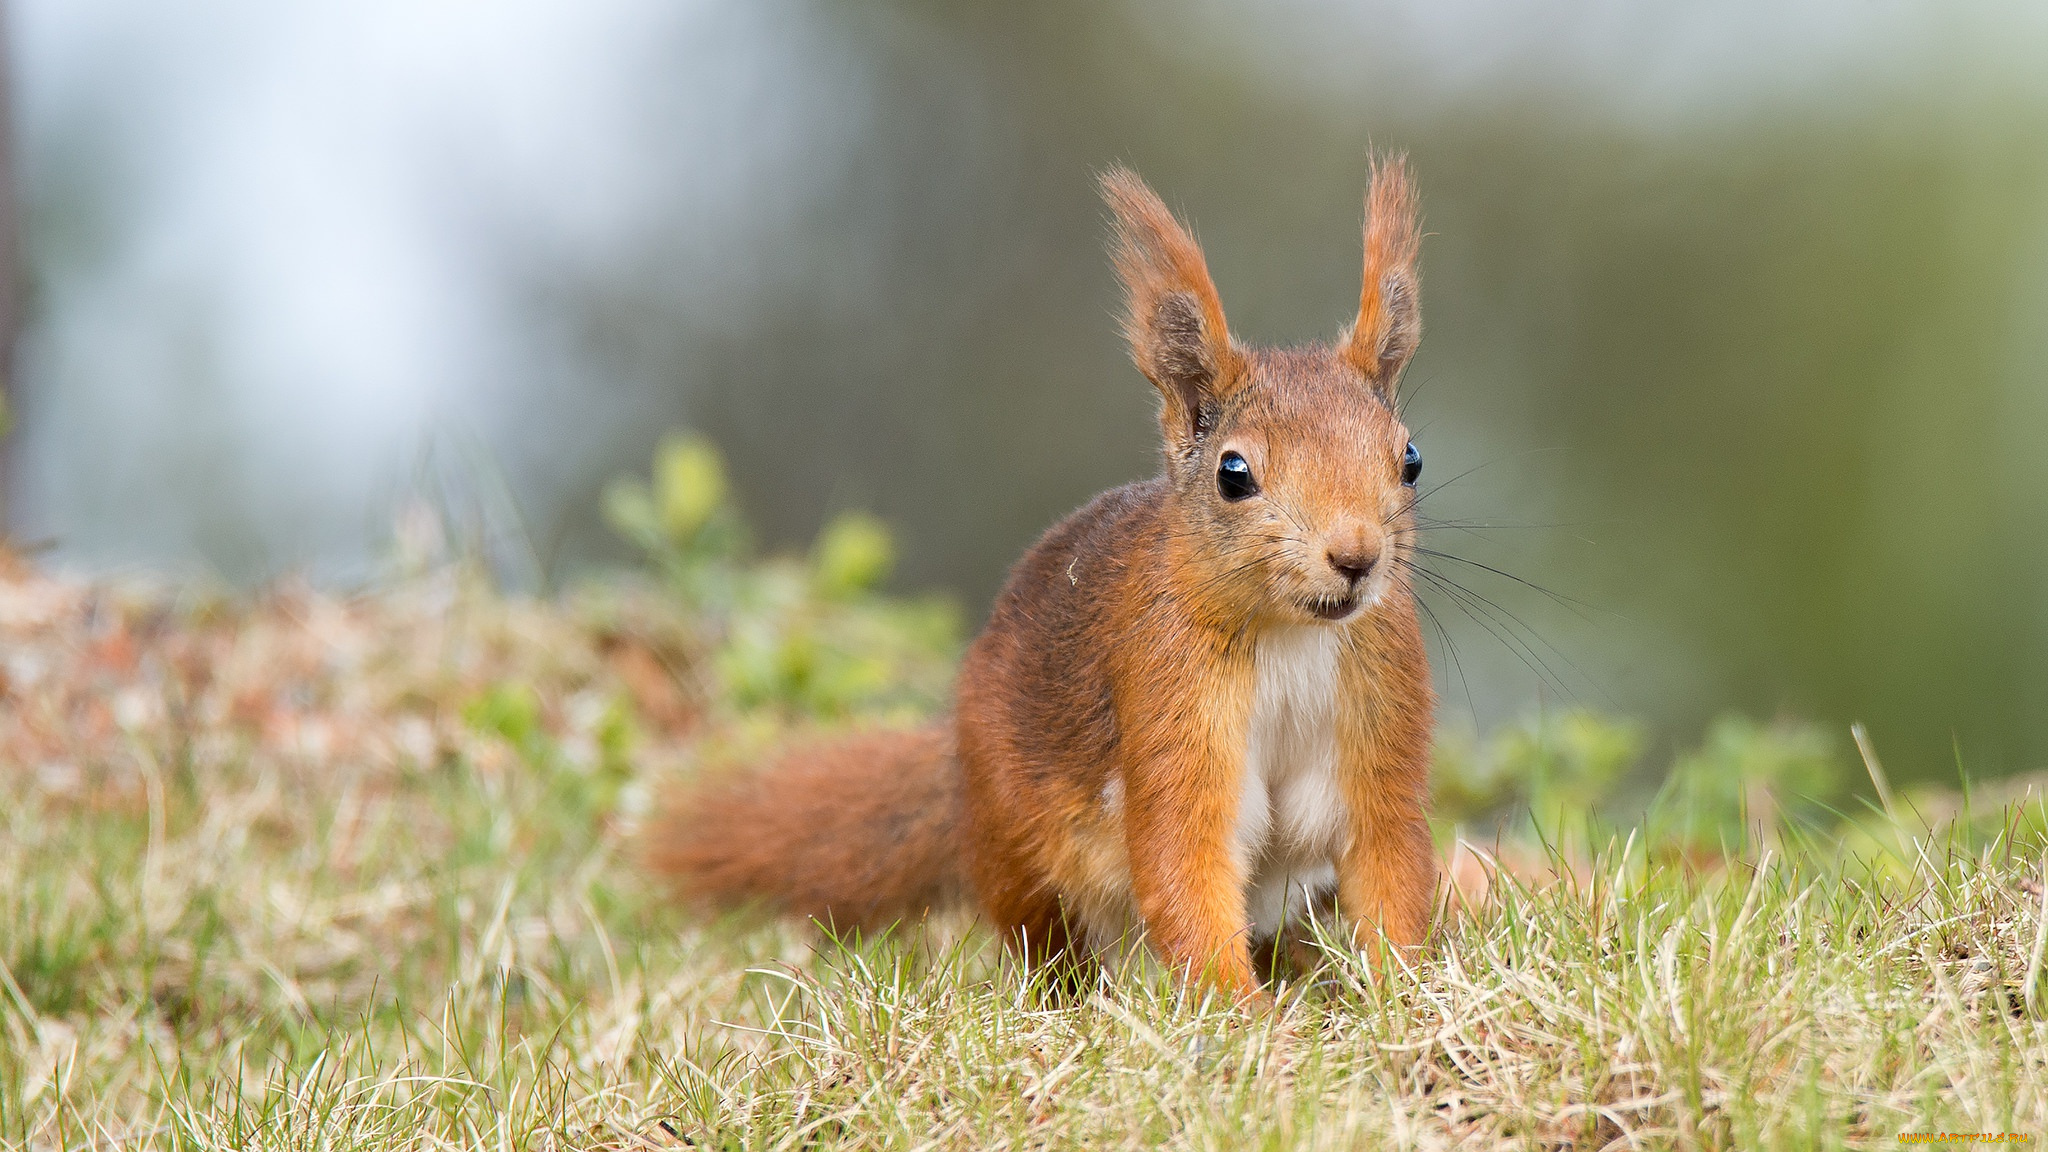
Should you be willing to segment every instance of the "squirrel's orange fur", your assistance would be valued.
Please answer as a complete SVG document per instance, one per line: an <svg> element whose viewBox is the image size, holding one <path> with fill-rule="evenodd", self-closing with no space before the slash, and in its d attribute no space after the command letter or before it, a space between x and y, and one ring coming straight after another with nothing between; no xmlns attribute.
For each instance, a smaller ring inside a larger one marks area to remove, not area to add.
<svg viewBox="0 0 2048 1152"><path fill-rule="evenodd" d="M655 835L653 859L689 896L716 903L757 901L850 927L913 915L968 890L992 924L1032 960L1084 955L1137 934L1173 968L1241 997L1257 994L1250 943L1331 893L1364 950L1420 943L1432 910L1436 867L1426 820L1433 697L1409 574L1415 548L1414 489L1401 481L1408 434L1393 405L1395 384L1419 338L1413 195L1399 159L1378 166L1368 193L1361 313L1335 344L1264 350L1233 341L1198 245L1146 185L1120 167L1101 180L1116 226L1115 262L1129 301L1125 327L1136 363L1160 392L1165 474L1103 494L1050 530L1015 567L962 666L951 730L868 734L788 756L775 767L681 797ZM1258 491L1233 501L1219 490L1218 467L1227 452L1246 463Z"/></svg>

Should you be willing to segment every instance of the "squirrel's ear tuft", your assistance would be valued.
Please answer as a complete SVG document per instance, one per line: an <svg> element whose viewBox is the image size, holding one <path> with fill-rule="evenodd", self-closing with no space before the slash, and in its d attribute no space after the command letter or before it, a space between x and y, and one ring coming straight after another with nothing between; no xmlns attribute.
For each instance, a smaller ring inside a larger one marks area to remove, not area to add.
<svg viewBox="0 0 2048 1152"><path fill-rule="evenodd" d="M1164 400L1161 421L1172 446L1190 447L1213 415L1213 407L1243 383L1243 359L1231 345L1222 309L1199 246L1140 177L1118 165L1100 176L1102 195L1115 217L1114 263L1126 293L1125 333L1137 366L1156 385Z"/></svg>
<svg viewBox="0 0 2048 1152"><path fill-rule="evenodd" d="M1418 345L1421 333L1416 266L1420 240L1413 188L1407 176L1405 157L1396 154L1375 164L1366 200L1364 270L1359 317L1340 343L1341 354L1364 374L1372 388L1391 399L1398 377Z"/></svg>

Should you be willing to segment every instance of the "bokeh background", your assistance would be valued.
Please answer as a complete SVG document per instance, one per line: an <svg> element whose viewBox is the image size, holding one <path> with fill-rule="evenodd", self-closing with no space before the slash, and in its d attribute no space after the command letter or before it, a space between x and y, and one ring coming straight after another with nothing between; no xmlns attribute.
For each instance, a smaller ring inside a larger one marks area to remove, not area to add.
<svg viewBox="0 0 2048 1152"><path fill-rule="evenodd" d="M8 18L26 291L6 489L10 533L65 566L166 570L245 584L297 569L338 584L375 578L399 508L430 493L510 584L545 591L625 556L597 510L607 480L642 468L663 433L687 425L724 446L739 501L767 546L800 547L833 512L871 508L896 528L903 589L950 589L978 616L1011 560L1058 514L1155 466L1150 390L1123 358L1092 173L1128 161L1197 224L1236 332L1258 342L1328 337L1356 300L1360 198L1371 148L1408 150L1423 187L1425 344L1407 379L1438 515L1472 527L1438 535L1474 564L1440 563L1481 599L1433 598L1446 724L1485 729L1535 709L1580 705L1640 718L1675 745L1727 710L1869 724L1896 777L1932 780L2041 767L2048 751L2048 9L2028 3L1745 0L1709 5L1173 0L440 0L10 0Z"/></svg>

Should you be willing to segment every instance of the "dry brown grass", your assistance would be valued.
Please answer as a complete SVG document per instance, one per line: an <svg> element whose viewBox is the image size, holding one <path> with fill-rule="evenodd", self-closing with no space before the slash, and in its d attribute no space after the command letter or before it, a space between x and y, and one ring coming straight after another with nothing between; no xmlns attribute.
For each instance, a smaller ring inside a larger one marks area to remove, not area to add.
<svg viewBox="0 0 2048 1152"><path fill-rule="evenodd" d="M2015 859L2009 839L1909 838L1898 859L1861 863L1812 849L1712 870L1647 864L1641 846L1613 847L1559 883L1495 882L1486 900L1446 920L1439 944L1413 968L1377 974L1336 955L1273 1016L1254 1018L1187 997L1147 972L1119 973L1076 1002L1042 997L963 922L841 947L785 925L685 922L642 885L629 856L631 825L648 781L773 737L774 724L724 708L687 622L625 592L555 605L504 598L449 571L353 599L288 587L246 602L56 580L13 563L0 587L0 1142L23 1147L1398 1147L1793 1147L1884 1144L1913 1131L2048 1133L2048 1030L2026 1009L2023 979L2040 946L2039 858Z"/></svg>

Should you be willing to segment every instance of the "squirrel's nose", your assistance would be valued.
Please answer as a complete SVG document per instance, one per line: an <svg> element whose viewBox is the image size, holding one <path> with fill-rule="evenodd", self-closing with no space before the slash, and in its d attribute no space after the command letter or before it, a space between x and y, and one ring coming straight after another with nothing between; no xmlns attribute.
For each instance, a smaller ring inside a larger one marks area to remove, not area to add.
<svg viewBox="0 0 2048 1152"><path fill-rule="evenodd" d="M1327 558L1332 567L1351 584L1357 584L1368 576L1378 561L1378 554L1361 551L1344 551L1332 550L1327 553Z"/></svg>

